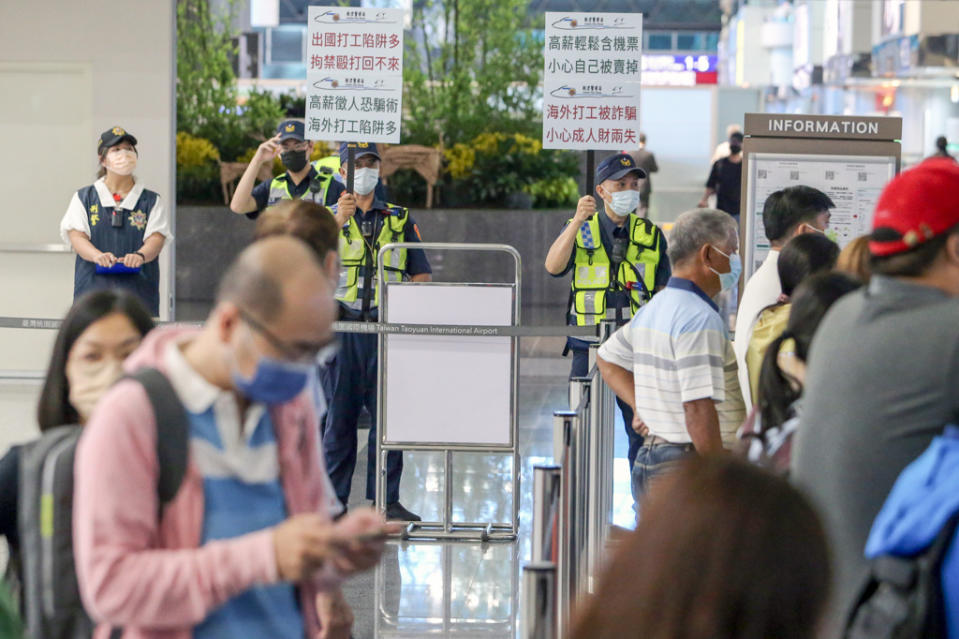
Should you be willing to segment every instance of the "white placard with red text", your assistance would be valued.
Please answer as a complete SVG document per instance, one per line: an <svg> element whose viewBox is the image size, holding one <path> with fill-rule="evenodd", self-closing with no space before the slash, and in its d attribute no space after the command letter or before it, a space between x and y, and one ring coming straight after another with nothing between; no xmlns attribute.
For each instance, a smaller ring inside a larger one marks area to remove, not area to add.
<svg viewBox="0 0 959 639"><path fill-rule="evenodd" d="M576 13L546 12L543 135L543 147L554 149L622 149L638 146L640 93L642 66L642 13Z"/></svg>
<svg viewBox="0 0 959 639"><path fill-rule="evenodd" d="M314 140L390 143L399 144L402 116L402 88L404 11L400 9L375 9L344 7L322 7L310 6L308 14L308 35L306 57L307 75L306 138Z"/></svg>

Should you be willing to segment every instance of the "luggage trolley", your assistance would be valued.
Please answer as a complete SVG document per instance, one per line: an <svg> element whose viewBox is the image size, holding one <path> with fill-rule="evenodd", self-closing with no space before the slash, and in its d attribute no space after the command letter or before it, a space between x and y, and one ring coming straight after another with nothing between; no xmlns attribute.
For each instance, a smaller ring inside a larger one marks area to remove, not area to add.
<svg viewBox="0 0 959 639"><path fill-rule="evenodd" d="M380 317L377 420L378 430L376 509L384 511L386 453L395 450L439 451L444 453L444 501L442 521L411 522L404 531L403 539L505 541L516 539L519 523L520 460L518 430L518 337L508 329L520 325L521 256L513 246L498 244L426 243L394 243L382 247L377 258ZM514 282L501 284L385 282L384 259L391 250L414 249L508 253L513 258L515 270ZM453 522L453 452L512 455L511 484L511 522Z"/></svg>

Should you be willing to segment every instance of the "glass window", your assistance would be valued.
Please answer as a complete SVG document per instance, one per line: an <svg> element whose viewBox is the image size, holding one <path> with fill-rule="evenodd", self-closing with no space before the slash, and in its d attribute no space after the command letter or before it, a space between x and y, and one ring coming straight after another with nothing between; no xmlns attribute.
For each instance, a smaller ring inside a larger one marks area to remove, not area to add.
<svg viewBox="0 0 959 639"><path fill-rule="evenodd" d="M303 53L305 28L274 28L270 32L269 63L301 63L303 59Z"/></svg>
<svg viewBox="0 0 959 639"><path fill-rule="evenodd" d="M704 51L714 52L718 51L718 43L720 35L718 32L708 32L704 34L705 36L705 44Z"/></svg>
<svg viewBox="0 0 959 639"><path fill-rule="evenodd" d="M702 34L698 33L677 33L676 48L681 51L697 51L702 50L703 42Z"/></svg>
<svg viewBox="0 0 959 639"><path fill-rule="evenodd" d="M673 49L673 34L668 32L659 32L661 33L649 32L647 40L647 49L654 51L667 51Z"/></svg>

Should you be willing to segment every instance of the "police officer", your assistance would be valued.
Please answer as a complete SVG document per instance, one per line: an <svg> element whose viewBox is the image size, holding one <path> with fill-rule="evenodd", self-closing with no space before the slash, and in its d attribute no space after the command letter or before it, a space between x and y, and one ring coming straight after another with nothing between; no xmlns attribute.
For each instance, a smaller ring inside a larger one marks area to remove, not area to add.
<svg viewBox="0 0 959 639"><path fill-rule="evenodd" d="M276 135L260 145L237 185L229 207L233 212L246 215L251 219L256 219L262 210L282 200L305 199L325 206L334 202L339 191L329 192L335 169L326 158L309 163L314 144L304 138L304 124L296 120L285 120L278 125ZM278 155L286 169L285 173L270 180L262 182L254 187L255 179L263 162L271 162ZM339 168L337 161L334 167Z"/></svg>
<svg viewBox="0 0 959 639"><path fill-rule="evenodd" d="M96 182L79 190L73 195L60 225L61 238L76 251L74 299L91 290L105 288L123 288L132 291L146 304L153 316L159 316L159 267L156 261L167 239L172 239L169 217L157 193L147 189L133 176L138 160L137 139L120 127L112 127L100 136L97 150L100 167Z"/></svg>
<svg viewBox="0 0 959 639"><path fill-rule="evenodd" d="M391 243L420 241L418 229L406 208L385 202L376 196L381 160L377 147L374 143L348 143L355 146L354 193L343 191L332 211L340 229L339 252L341 263L340 279L336 294L342 321L369 322L378 320L376 270L377 258L381 246ZM357 456L357 423L362 407L366 408L373 421L369 434L366 498L373 500L376 488L376 419L378 340L375 334L344 333L339 335L340 349L331 365L323 371L322 376L330 401L323 438L327 469L340 502L347 505ZM384 276L390 281L411 280L415 282L431 282L431 269L424 250L405 250L391 251L386 259ZM420 521L419 517L399 504L399 486L402 469L402 452L392 450L386 458L386 515L389 520ZM340 146L341 175L345 176L349 145L344 143Z"/></svg>
<svg viewBox="0 0 959 639"><path fill-rule="evenodd" d="M600 162L595 174L596 192L604 203L604 212L596 214L596 200L589 194L579 200L575 214L551 246L545 264L547 271L557 278L572 272L567 321L569 325L592 326L604 319L612 319L622 326L656 292L665 286L670 275L665 238L659 227L635 213L640 202L640 181L647 176L630 155L621 152ZM589 341L570 337L565 352L573 352L571 377L582 377L588 375L588 355ZM633 411L629 405L618 399L629 441L628 457L631 469L643 438L632 429Z"/></svg>

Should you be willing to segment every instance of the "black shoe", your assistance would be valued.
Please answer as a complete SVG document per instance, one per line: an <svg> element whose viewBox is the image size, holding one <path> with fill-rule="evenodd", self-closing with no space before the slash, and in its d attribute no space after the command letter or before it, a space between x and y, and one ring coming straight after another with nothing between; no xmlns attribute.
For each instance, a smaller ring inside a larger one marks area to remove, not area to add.
<svg viewBox="0 0 959 639"><path fill-rule="evenodd" d="M421 521L421 517L407 510L399 501L387 504L385 513L387 521L396 521L417 522Z"/></svg>

